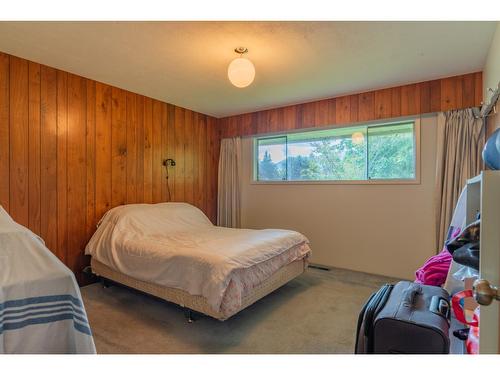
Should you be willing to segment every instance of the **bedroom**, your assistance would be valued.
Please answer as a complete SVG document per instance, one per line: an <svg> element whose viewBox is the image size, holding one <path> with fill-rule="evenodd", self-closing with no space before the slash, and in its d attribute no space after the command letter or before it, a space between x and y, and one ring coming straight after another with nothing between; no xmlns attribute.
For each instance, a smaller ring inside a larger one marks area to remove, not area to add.
<svg viewBox="0 0 500 375"><path fill-rule="evenodd" d="M399 21L360 20L364 17L325 21L318 15L299 21L284 18L246 22L229 15L224 22L213 16L157 21L130 15L100 22L93 17L58 16L59 21L42 22L17 15L17 22L0 21L0 262L1 353L182 354L347 354L385 351L357 331L369 317L360 313L373 293L392 302L402 284L418 290L411 301L432 292L444 296L426 310L446 344L437 353L499 353L498 301L481 307L482 336L477 348L471 346L476 333L456 317L464 309L470 323L485 284L499 285L498 221L500 209L498 157L494 152L500 122L496 105L500 75L500 24L494 20L457 21L461 16L439 21L404 21L407 17L395 16ZM398 327L396 336L406 344L387 352L431 354L438 343L427 338L424 346L410 349L404 328ZM452 248L478 220L482 223L480 265L471 240ZM463 305L450 298L462 289L472 293ZM457 256L467 250L466 266ZM379 343L393 336L382 332Z"/></svg>

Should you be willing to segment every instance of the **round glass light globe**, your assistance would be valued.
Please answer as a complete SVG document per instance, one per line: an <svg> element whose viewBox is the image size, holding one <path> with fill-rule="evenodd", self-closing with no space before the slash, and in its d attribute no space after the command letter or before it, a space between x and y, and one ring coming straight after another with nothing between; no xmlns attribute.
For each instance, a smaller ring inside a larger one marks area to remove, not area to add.
<svg viewBox="0 0 500 375"><path fill-rule="evenodd" d="M250 60L240 57L235 59L229 64L228 69L228 77L231 83L238 88L242 88L246 87L252 83L255 77L255 69L253 64Z"/></svg>

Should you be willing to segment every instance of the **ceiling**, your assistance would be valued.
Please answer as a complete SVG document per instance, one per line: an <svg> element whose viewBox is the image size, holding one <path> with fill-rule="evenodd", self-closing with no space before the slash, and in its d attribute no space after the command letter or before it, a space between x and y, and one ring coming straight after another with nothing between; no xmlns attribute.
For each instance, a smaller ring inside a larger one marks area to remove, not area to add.
<svg viewBox="0 0 500 375"><path fill-rule="evenodd" d="M0 22L0 50L8 53L207 114L220 117L352 93L482 70L497 22ZM232 51L239 45L249 48L248 58L255 64L256 77L252 86L242 89L232 86L227 78L227 65L237 55Z"/></svg>

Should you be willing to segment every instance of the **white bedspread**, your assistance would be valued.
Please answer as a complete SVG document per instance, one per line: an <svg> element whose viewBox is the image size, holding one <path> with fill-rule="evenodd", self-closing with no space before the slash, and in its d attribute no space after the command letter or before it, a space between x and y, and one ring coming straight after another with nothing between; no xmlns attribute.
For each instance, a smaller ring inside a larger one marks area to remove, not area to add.
<svg viewBox="0 0 500 375"><path fill-rule="evenodd" d="M297 251L295 258L307 256L310 251L308 246L298 246L308 242L306 237L297 232L285 230L259 230L233 229L214 226L200 210L186 203L162 203L158 204L136 204L117 207L111 210L104 216L98 229L86 247L86 252L102 263L120 272L141 280L155 283L164 286L182 289L193 295L203 295L215 311L219 311L222 299L235 271L252 267L279 255L290 249L307 248L303 252ZM296 259L282 258L288 262Z"/></svg>
<svg viewBox="0 0 500 375"><path fill-rule="evenodd" d="M42 240L26 228L14 222L0 205L0 353L73 353L86 354L95 353L95 347L78 286L72 272L57 259L45 246Z"/></svg>

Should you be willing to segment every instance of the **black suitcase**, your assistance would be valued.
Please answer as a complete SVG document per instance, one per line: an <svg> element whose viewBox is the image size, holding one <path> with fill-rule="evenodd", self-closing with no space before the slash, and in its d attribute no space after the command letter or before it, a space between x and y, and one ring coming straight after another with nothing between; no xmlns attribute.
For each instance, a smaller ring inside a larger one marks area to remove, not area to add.
<svg viewBox="0 0 500 375"><path fill-rule="evenodd" d="M449 354L449 330L450 305L448 292L441 288L402 281L394 285L386 284L371 296L361 311L358 320L355 353L360 354Z"/></svg>

